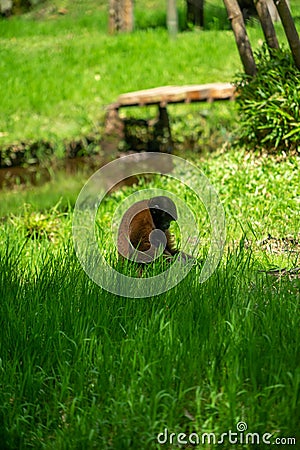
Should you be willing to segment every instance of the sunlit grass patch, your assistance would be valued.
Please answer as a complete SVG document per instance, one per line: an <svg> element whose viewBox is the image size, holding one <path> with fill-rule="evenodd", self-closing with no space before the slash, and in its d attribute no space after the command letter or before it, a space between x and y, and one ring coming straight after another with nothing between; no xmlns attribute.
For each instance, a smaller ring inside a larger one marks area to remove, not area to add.
<svg viewBox="0 0 300 450"><path fill-rule="evenodd" d="M53 241L58 241L63 231L61 228L61 219L67 214L58 211L59 204L56 205L47 212L43 213L33 211L31 205L25 204L24 207L24 216L11 216L10 220L13 225L20 234L25 236L26 238L38 240L43 238Z"/></svg>

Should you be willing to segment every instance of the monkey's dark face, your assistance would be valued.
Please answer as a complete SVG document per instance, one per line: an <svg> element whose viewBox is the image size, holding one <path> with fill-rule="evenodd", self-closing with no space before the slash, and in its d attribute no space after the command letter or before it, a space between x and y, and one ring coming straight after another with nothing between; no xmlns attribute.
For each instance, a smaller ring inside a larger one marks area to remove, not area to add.
<svg viewBox="0 0 300 450"><path fill-rule="evenodd" d="M154 224L155 224L156 228L163 230L161 231L166 231L170 226L170 222L174 220L169 214L164 211L156 209L150 209Z"/></svg>
<svg viewBox="0 0 300 450"><path fill-rule="evenodd" d="M173 201L167 197L163 196L159 196L149 200L149 207L152 217L154 223L157 228L165 231L169 229L171 221L177 221L177 212L176 207Z"/></svg>

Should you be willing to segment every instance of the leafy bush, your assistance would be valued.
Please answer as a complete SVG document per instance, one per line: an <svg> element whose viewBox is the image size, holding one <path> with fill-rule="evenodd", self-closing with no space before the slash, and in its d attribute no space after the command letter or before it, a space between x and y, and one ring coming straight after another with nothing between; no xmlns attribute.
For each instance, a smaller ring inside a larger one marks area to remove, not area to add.
<svg viewBox="0 0 300 450"><path fill-rule="evenodd" d="M289 51L282 49L269 49L266 44L255 54L257 65L257 75L252 78L244 74L239 74L235 83L238 91L237 103L240 116L240 134L238 143L253 148L264 148L269 151L276 150L288 150L299 149L300 135L300 85L299 80L300 74L293 61Z"/></svg>

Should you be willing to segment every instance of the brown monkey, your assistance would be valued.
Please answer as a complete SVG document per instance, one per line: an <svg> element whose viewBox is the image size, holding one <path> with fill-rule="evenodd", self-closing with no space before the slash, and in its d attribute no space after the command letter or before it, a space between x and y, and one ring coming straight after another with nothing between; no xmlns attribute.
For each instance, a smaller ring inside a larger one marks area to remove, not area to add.
<svg viewBox="0 0 300 450"><path fill-rule="evenodd" d="M171 235L169 231L170 223L177 220L177 211L174 202L169 198L165 196L159 196L148 200L140 201L134 204L125 212L120 225L118 235L118 249L119 255L137 262L144 263L152 262L161 251L165 257L171 258L180 252L174 248L174 243Z"/></svg>

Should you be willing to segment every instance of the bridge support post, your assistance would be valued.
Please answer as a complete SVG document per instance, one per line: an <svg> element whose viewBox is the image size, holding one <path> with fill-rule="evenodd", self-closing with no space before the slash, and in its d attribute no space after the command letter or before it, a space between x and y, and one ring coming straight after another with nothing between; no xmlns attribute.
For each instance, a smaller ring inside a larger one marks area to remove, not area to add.
<svg viewBox="0 0 300 450"><path fill-rule="evenodd" d="M154 126L154 132L153 147L157 147L153 151L158 151L166 153L172 153L173 149L173 143L169 118L167 108L165 105L160 104L158 108L159 108L159 112L157 120Z"/></svg>

